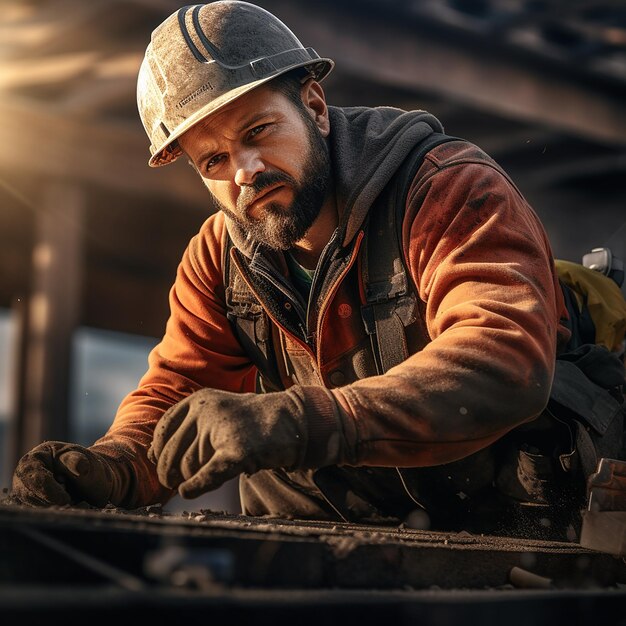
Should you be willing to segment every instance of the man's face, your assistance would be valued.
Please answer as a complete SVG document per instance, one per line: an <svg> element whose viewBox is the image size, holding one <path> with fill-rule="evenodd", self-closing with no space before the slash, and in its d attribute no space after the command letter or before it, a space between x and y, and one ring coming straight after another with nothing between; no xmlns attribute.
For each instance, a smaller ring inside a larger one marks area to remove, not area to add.
<svg viewBox="0 0 626 626"><path fill-rule="evenodd" d="M330 164L327 146L321 131L326 126L318 122L314 112L306 107L300 109L283 94L265 85L243 96L193 127L178 139L181 147L194 163L218 206L254 239L274 249L286 250L302 239L319 214L330 184Z"/></svg>

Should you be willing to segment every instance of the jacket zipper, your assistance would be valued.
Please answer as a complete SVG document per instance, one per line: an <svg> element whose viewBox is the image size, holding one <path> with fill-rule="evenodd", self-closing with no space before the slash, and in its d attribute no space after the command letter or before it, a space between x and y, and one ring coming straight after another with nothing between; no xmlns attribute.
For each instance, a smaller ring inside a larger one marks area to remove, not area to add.
<svg viewBox="0 0 626 626"><path fill-rule="evenodd" d="M335 242L338 236L338 228L333 233L330 239L323 249L320 257L320 261L317 266L311 284L307 306L305 321L308 330L309 324L309 318L311 314L311 305L313 301L312 297L319 281L319 277L323 275L322 266L327 265L328 252Z"/></svg>
<svg viewBox="0 0 626 626"><path fill-rule="evenodd" d="M272 274L270 270L256 263L253 271L264 277L286 297L295 308L298 315L303 322L306 318L304 308L298 298L293 296L295 295L290 292L288 285L277 275Z"/></svg>
<svg viewBox="0 0 626 626"><path fill-rule="evenodd" d="M350 261L329 289L320 306L316 328L316 355L306 339L308 335L308 317L312 300L310 296L305 318L307 327L304 331L305 341L296 336L282 324L263 306L264 310L277 327L304 349L316 363L321 376L321 363L319 357L321 344L320 329L329 304L339 285L355 263L365 231L360 231L351 254ZM284 283L257 262L254 271L262 275L278 289L293 305L297 307L296 311L300 317L305 312L300 303L286 290ZM326 263L327 252L334 243L338 235L337 229L324 248L321 257L322 263L318 264L311 287L311 296L318 277L322 274L321 269ZM234 260L244 280L259 302L263 302L257 291L248 279L245 272L241 267L237 258L233 255Z"/></svg>
<svg viewBox="0 0 626 626"><path fill-rule="evenodd" d="M268 311L266 307L263 308L268 316L277 327L282 330L283 333L294 341L309 354L313 361L317 360L310 345L295 335L283 325ZM236 255L232 254L232 259L237 266L244 281L250 289L257 299L259 303L263 302L259 296L257 291L248 279L246 273L239 262Z"/></svg>
<svg viewBox="0 0 626 626"><path fill-rule="evenodd" d="M351 254L351 257L347 265L327 292L320 306L317 322L316 333L316 349L317 357L316 361L321 375L320 349L321 349L321 327L330 302L331 302L340 284L353 266L358 254L362 240L364 236L364 231L360 231L357 238Z"/></svg>

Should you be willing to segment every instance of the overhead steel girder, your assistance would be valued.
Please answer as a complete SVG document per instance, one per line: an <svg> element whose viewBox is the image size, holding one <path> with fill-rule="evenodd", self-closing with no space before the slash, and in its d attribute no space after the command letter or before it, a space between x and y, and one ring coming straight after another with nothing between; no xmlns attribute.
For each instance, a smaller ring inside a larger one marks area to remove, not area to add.
<svg viewBox="0 0 626 626"><path fill-rule="evenodd" d="M487 41L480 46L472 46L468 39L434 34L414 22L402 23L368 15L367 10L351 10L326 2L304 16L302 7L287 0L268 0L264 6L292 26L305 45L313 46L320 54L333 58L337 64L337 71L367 77L374 81L435 94L498 114L546 126L608 144L626 144L626 117L623 113L623 95L592 88L554 69L540 67L519 55L505 54L498 48L490 49Z"/></svg>
<svg viewBox="0 0 626 626"><path fill-rule="evenodd" d="M121 191L173 198L180 205L200 207L207 205L207 193L195 173L189 168L182 167L152 169L146 164L149 156L147 141L138 121L136 130L129 124L76 119L25 100L7 97L0 101L0 133L6 148L0 152L0 175L11 179L14 174L37 175L60 179L69 178Z"/></svg>

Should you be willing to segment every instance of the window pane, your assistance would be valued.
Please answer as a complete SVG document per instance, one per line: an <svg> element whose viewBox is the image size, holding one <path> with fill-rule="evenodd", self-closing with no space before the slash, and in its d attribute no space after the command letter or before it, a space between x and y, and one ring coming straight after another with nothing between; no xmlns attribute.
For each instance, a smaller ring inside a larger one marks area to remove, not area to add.
<svg viewBox="0 0 626 626"><path fill-rule="evenodd" d="M105 433L111 423L120 403L125 396L136 387L147 368L147 358L150 351L159 341L155 338L150 338L83 327L76 332L74 339L74 369L71 406L71 440L82 445L89 445Z"/></svg>
<svg viewBox="0 0 626 626"><path fill-rule="evenodd" d="M149 338L82 327L76 334L74 340L74 370L72 390L71 441L88 446L105 433L112 421L119 405L125 395L134 389L147 369L147 358L150 351L159 341L155 338ZM214 492L202 496L194 500L184 500L176 495L164 509L174 514L184 510L195 511L202 509L239 513L238 480L233 480Z"/></svg>

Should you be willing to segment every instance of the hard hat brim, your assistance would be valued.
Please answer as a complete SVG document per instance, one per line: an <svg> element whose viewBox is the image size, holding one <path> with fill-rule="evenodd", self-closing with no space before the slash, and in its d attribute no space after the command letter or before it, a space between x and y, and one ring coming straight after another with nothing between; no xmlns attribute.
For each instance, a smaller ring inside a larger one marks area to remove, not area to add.
<svg viewBox="0 0 626 626"><path fill-rule="evenodd" d="M177 143L177 139L192 127L209 116L215 113L230 103L256 88L292 70L313 65L321 66L317 71L311 74L318 82L322 81L334 67L334 61L328 58L317 58L317 59L294 65L258 80L235 88L218 98L208 103L179 125L173 133L162 144L157 147L148 162L149 167L159 167L169 164L183 154L182 150Z"/></svg>

